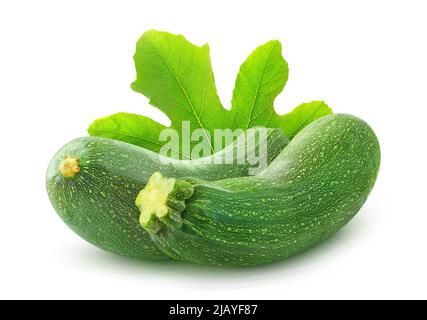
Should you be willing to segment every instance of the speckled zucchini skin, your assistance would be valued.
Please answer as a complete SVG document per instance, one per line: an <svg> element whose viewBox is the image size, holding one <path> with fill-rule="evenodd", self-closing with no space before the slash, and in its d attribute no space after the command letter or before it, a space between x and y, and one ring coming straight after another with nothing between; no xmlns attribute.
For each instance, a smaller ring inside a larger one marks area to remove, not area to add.
<svg viewBox="0 0 427 320"><path fill-rule="evenodd" d="M361 208L374 185L380 165L380 149L378 141L372 129L363 121L353 116L340 114L335 114L320 118L302 130L270 165L264 172L257 176L228 179L214 182L192 181L194 191L193 195L186 203L186 207L182 214L182 226L178 228L166 227L152 235L153 240L168 256L178 259L207 265L234 266L246 266L262 264L282 259L298 253L309 248L332 235L349 221Z"/></svg>
<svg viewBox="0 0 427 320"><path fill-rule="evenodd" d="M139 226L139 212L133 203L139 191L144 187L149 177L156 171L160 171L170 176L177 177L191 177L214 180L247 175L249 165L214 165L203 163L199 160L191 161L176 161L171 164L162 164L159 159L159 154L122 142L104 138L92 137L86 137L72 141L59 150L50 163L47 173L47 189L49 197L55 209L59 215L70 228L84 239L102 249L121 255L146 259L161 259L167 257L155 245L146 231ZM287 139L279 129L269 129L267 138L268 144L268 162L272 161L288 143ZM70 155L79 159L80 171L72 177L64 177L59 170L62 161ZM239 149L238 143L227 148L223 152Z"/></svg>

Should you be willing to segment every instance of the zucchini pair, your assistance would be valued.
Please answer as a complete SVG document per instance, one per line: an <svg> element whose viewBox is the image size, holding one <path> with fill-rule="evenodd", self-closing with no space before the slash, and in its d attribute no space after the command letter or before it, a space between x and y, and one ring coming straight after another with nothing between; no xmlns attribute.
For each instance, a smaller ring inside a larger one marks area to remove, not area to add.
<svg viewBox="0 0 427 320"><path fill-rule="evenodd" d="M281 145L279 153L269 158L271 162L265 170L256 176L246 176L245 170L225 169L217 165L192 171L192 164L166 166L158 164L158 157L143 149L115 141L97 138L83 138L68 144L56 155L49 168L47 181L50 198L59 214L70 227L84 238L102 248L123 255L153 259L166 257L208 265L246 266L257 265L280 260L305 250L329 237L349 221L362 207L374 185L380 165L380 147L374 132L365 122L351 115L335 114L320 118L301 130L287 146ZM67 173L72 177L64 177L61 171Z"/></svg>

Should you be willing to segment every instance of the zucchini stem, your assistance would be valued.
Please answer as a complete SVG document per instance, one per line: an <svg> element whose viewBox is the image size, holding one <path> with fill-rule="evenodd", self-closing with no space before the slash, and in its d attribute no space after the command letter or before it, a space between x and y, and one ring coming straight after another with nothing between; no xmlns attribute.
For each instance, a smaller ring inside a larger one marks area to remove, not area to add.
<svg viewBox="0 0 427 320"><path fill-rule="evenodd" d="M81 168L80 167L80 161L77 157L71 156L66 156L60 165L60 171L62 176L66 178L73 178L76 174L80 172Z"/></svg>
<svg viewBox="0 0 427 320"><path fill-rule="evenodd" d="M181 212L185 209L185 200L189 199L192 195L194 190L193 186L188 182L183 180L165 177L160 172L155 172L150 177L146 186L139 193L134 203L140 211L140 216L139 221L141 226L151 234L158 233L164 226L175 228L182 226Z"/></svg>

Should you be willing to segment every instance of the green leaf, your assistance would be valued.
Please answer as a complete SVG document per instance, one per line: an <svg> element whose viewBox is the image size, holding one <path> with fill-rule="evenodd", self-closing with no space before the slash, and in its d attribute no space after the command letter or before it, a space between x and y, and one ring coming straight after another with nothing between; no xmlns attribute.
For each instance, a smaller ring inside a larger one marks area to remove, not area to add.
<svg viewBox="0 0 427 320"><path fill-rule="evenodd" d="M162 147L168 141L160 141L159 137L162 130L167 129L167 127L153 120L142 115L127 113L122 112L106 117L95 120L89 127L88 130L89 135L113 139L118 140L142 147L151 150L158 153ZM182 150L171 150L182 159L191 159L190 155L182 153Z"/></svg>
<svg viewBox="0 0 427 320"><path fill-rule="evenodd" d="M93 122L88 129L89 134L93 136L97 136L124 141L139 146L158 152L164 143L159 141L159 136L161 131L166 128L166 127L151 119L141 115L126 113L119 113L103 118L101 118Z"/></svg>
<svg viewBox="0 0 427 320"><path fill-rule="evenodd" d="M271 41L255 49L252 53L241 66L236 82L232 100L233 127L248 128L256 126L273 127L282 128L290 140L303 128L310 123L322 116L332 113L332 111L323 101L315 101L301 104L291 112L281 116L276 113L274 109L274 100L283 89L288 78L288 66L281 53L282 47L279 41Z"/></svg>
<svg viewBox="0 0 427 320"><path fill-rule="evenodd" d="M134 57L137 77L131 85L132 89L148 97L151 104L165 113L171 119L171 127L182 135L182 121L189 121L191 130L203 129L207 137L209 132L213 138L213 129L225 129L248 128L258 126L282 128L290 139L304 127L318 118L332 112L324 102L316 101L302 104L286 115L278 115L274 109L274 100L283 89L288 78L288 66L281 53L282 48L279 41L270 41L255 49L241 66L237 77L230 111L223 108L217 93L210 58L209 45L197 46L191 43L182 36L152 30L144 33L137 43ZM119 113L96 121L88 129L90 135L112 138L130 143L158 152L165 142L159 141L160 132L166 127L144 116L125 113ZM183 158L189 158L189 154L182 154L182 150L175 150Z"/></svg>
<svg viewBox="0 0 427 320"><path fill-rule="evenodd" d="M274 101L277 96L283 89L288 78L288 66L281 53L281 44L277 41L270 41L254 50L253 52L241 66L237 77L232 99L232 105L233 127L243 128L245 129L256 126L275 127L277 120L277 116L274 109Z"/></svg>
<svg viewBox="0 0 427 320"><path fill-rule="evenodd" d="M218 97L213 75L210 58L209 48L207 44L199 47L186 40L183 36L151 30L145 33L138 42L134 57L137 74L137 78L132 84L132 89L143 94L149 98L152 105L158 108L168 115L171 120L172 127L181 132L182 121L190 121L191 130L202 129L212 133L214 129L223 127L227 110L223 108Z"/></svg>
<svg viewBox="0 0 427 320"><path fill-rule="evenodd" d="M328 105L322 101L313 101L308 103L304 103L295 108L294 110L287 114L278 117L275 127L281 128L290 140L300 131L306 126L317 119L321 117L332 113L332 109Z"/></svg>

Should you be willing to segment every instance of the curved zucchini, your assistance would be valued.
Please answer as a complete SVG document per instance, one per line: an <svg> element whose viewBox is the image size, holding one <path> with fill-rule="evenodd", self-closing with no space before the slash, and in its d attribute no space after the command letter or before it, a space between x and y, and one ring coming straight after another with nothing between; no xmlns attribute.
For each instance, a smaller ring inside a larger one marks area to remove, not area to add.
<svg viewBox="0 0 427 320"><path fill-rule="evenodd" d="M191 177L212 180L247 175L250 164L209 164L201 159L192 161L174 161L168 164L163 164L158 154L130 144L105 138L85 137L73 141L64 146L52 159L47 172L47 188L50 199L58 214L73 231L91 243L105 250L122 255L148 259L160 259L166 257L155 245L146 231L139 226L139 212L134 205L135 198L154 172L159 171L174 177ZM267 129L268 163L272 161L289 142L280 129ZM221 155L227 155L232 152L234 160L238 159L242 146L238 140L219 153Z"/></svg>
<svg viewBox="0 0 427 320"><path fill-rule="evenodd" d="M173 179L166 173L155 173L137 198L136 203L141 212L140 223L147 230L158 247L172 258L208 265L222 265L243 266L256 265L283 259L307 249L333 234L353 217L363 205L375 183L380 163L380 148L375 134L365 122L351 115L335 114L320 118L303 129L268 167L265 171L256 176L227 179L213 182L190 179Z"/></svg>

